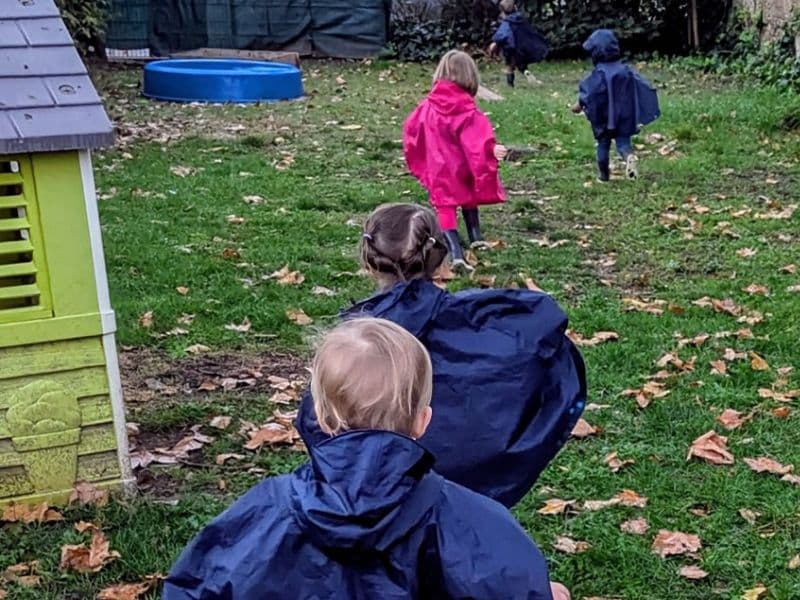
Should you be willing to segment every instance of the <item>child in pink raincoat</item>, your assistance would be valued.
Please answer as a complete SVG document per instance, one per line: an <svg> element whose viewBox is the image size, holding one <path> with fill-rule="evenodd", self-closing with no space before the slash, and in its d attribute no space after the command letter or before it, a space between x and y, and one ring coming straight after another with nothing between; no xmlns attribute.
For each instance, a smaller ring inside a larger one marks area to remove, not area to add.
<svg viewBox="0 0 800 600"><path fill-rule="evenodd" d="M445 236L454 268L473 269L466 263L458 234L457 208L461 207L472 248L486 245L481 235L478 209L480 205L505 202L505 192L499 179L498 164L508 153L507 149L496 142L492 126L488 119L478 108L474 99L479 87L479 76L476 64L468 54L453 49L442 58L434 74L432 90L404 122L403 146L407 164L411 172L427 190Z"/></svg>

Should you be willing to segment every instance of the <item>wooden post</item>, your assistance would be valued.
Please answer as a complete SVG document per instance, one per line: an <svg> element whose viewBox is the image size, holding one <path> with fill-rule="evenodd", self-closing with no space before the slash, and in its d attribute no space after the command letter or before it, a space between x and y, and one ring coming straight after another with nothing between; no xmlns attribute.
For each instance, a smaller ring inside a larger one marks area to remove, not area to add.
<svg viewBox="0 0 800 600"><path fill-rule="evenodd" d="M690 0L689 9L690 44L694 50L699 49L700 45L699 27L698 18L697 0Z"/></svg>

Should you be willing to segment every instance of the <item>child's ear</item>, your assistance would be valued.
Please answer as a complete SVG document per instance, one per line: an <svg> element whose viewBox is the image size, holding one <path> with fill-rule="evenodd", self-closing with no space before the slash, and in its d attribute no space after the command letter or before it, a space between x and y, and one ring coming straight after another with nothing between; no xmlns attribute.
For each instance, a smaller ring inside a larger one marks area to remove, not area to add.
<svg viewBox="0 0 800 600"><path fill-rule="evenodd" d="M416 440L423 436L427 429L431 421L432 415L432 409L430 405L418 414L415 420L412 433L412 437Z"/></svg>

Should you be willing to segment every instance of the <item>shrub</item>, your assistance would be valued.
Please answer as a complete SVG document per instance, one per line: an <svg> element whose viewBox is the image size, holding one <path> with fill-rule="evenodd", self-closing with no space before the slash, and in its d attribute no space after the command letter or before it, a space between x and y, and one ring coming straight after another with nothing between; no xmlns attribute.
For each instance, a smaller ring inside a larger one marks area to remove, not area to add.
<svg viewBox="0 0 800 600"><path fill-rule="evenodd" d="M55 0L59 8L66 25L77 45L84 52L92 52L104 37L106 27L108 4L108 0Z"/></svg>

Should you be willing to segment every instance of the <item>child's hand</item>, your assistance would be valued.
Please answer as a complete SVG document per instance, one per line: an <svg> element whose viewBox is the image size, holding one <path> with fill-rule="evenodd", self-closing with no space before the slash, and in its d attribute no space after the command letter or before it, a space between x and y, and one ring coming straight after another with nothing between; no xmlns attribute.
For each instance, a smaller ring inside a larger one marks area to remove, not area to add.
<svg viewBox="0 0 800 600"><path fill-rule="evenodd" d="M488 53L490 56L494 56L496 54L497 50L497 45L494 41L489 45L488 49Z"/></svg>
<svg viewBox="0 0 800 600"><path fill-rule="evenodd" d="M563 584L556 582L550 582L551 590L552 595L554 600L571 600L571 595L569 591Z"/></svg>
<svg viewBox="0 0 800 600"><path fill-rule="evenodd" d="M496 144L493 152L495 157L498 161L502 161L506 158L508 154L508 150L505 146L500 144Z"/></svg>
<svg viewBox="0 0 800 600"><path fill-rule="evenodd" d="M583 110L580 104L579 103L575 103L575 104L571 106L570 110L574 113L576 114L580 114Z"/></svg>

